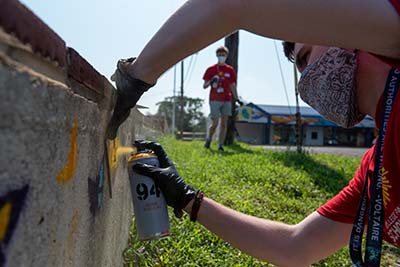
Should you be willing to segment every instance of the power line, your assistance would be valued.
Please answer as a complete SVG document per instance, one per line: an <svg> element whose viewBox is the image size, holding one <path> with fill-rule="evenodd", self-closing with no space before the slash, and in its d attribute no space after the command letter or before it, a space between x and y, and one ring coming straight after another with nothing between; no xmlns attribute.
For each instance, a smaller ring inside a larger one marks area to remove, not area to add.
<svg viewBox="0 0 400 267"><path fill-rule="evenodd" d="M290 108L290 104L288 94L286 85L283 73L282 68L278 51L275 39L273 42L274 43L275 51L277 57L280 73L282 82L285 92L287 103L289 111L290 114L293 115Z"/></svg>
<svg viewBox="0 0 400 267"><path fill-rule="evenodd" d="M291 110L287 89L283 73L279 55L275 39L273 42L274 43L275 51L277 58L280 72L282 83L284 88L287 101L287 104L289 112L292 117L294 116ZM293 130L296 137L296 133L298 134L297 128L298 127L297 122L297 116L296 119L296 124L291 127ZM301 147L300 149L298 145L297 147L298 151L301 151ZM298 143L297 139L296 142L297 143ZM297 127L296 126L297 125Z"/></svg>
<svg viewBox="0 0 400 267"><path fill-rule="evenodd" d="M197 62L197 58L198 54L197 52L194 56L194 61L192 66L189 73L185 80L186 80L185 87L187 87L190 82L191 78Z"/></svg>
<svg viewBox="0 0 400 267"><path fill-rule="evenodd" d="M180 139L182 139L184 124L184 116L183 118L184 112L184 60L182 60L181 63L181 84L180 101Z"/></svg>
<svg viewBox="0 0 400 267"><path fill-rule="evenodd" d="M176 114L175 110L176 104L176 96L175 98L176 90L176 64L174 67L174 79L173 84L173 100L172 123L172 134L175 134L176 122L175 118Z"/></svg>
<svg viewBox="0 0 400 267"><path fill-rule="evenodd" d="M193 54L190 58L190 59L185 75L185 79L184 81L185 83L188 77L188 74L192 65L193 59Z"/></svg>

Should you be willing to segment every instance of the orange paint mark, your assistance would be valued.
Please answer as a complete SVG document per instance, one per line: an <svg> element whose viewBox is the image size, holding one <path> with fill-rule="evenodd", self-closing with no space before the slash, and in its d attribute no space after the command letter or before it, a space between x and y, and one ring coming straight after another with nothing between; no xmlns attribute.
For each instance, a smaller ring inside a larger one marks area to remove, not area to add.
<svg viewBox="0 0 400 267"><path fill-rule="evenodd" d="M79 227L78 229L80 218L79 210L74 210L73 215L69 224L68 230L68 234L66 242L66 248L65 250L66 256L64 260L68 260L69 264L64 264L64 266L69 266L74 265L76 264L70 264L73 263L74 262L75 256L75 245L78 237Z"/></svg>
<svg viewBox="0 0 400 267"><path fill-rule="evenodd" d="M73 126L71 130L71 135L70 147L68 155L68 160L66 164L62 170L60 172L57 177L57 181L61 183L67 182L68 181L72 178L76 168L77 162L77 133L78 121L76 113L75 112L74 117Z"/></svg>
<svg viewBox="0 0 400 267"><path fill-rule="evenodd" d="M12 205L10 202L6 202L4 206L0 208L0 241L3 241L5 238L10 220L11 211L12 209Z"/></svg>

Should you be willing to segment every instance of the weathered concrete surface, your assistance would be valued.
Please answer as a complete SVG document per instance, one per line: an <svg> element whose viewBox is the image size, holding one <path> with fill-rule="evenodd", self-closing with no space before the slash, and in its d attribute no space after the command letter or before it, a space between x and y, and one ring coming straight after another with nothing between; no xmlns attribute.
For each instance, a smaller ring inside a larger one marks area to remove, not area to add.
<svg viewBox="0 0 400 267"><path fill-rule="evenodd" d="M19 63L12 60L4 54L0 54L0 145L1 149L0 166L0 260L7 266L122 266L122 252L126 245L132 213L132 207L125 161L120 161L112 178L112 199L110 199L106 168L102 184L99 175L104 152L103 140L107 120L110 113L111 100L110 96L97 103L87 99L75 93L72 87L46 77ZM143 117L136 109L120 130L120 141L122 145L132 144L135 132L140 132L141 137L148 137L139 125ZM62 170L69 175L60 176Z"/></svg>
<svg viewBox="0 0 400 267"><path fill-rule="evenodd" d="M130 116L120 129L117 141L109 145L109 161L105 155L104 134L115 98L115 90L106 78L72 48L68 47L64 40L39 18L17 0L0 0L0 148L0 267L29 266L122 266L122 251L126 246L133 211L125 161L116 159L117 143L124 146L132 144L134 138L155 139L159 133L138 110L133 110Z"/></svg>

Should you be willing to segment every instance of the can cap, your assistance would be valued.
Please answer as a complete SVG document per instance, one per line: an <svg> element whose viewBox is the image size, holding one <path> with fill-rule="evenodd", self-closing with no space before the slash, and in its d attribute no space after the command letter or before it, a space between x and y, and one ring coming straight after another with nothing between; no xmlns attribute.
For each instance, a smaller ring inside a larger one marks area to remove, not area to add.
<svg viewBox="0 0 400 267"><path fill-rule="evenodd" d="M128 162L134 161L139 159L146 158L157 157L155 153L153 152L139 152L139 153L132 155L129 157Z"/></svg>

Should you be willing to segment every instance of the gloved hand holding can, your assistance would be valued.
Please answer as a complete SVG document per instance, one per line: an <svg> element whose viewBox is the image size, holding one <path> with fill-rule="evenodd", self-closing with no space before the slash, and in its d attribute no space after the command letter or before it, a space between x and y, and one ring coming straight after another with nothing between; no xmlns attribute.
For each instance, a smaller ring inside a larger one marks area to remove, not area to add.
<svg viewBox="0 0 400 267"><path fill-rule="evenodd" d="M196 195L199 191L195 189L184 181L160 144L147 141L136 141L135 144L138 150L148 149L154 151L158 158L161 168L156 167L146 164L138 163L132 166L133 170L138 173L152 178L155 182L162 192L168 205L174 208L174 213L178 218L182 217L183 213L182 211Z"/></svg>
<svg viewBox="0 0 400 267"><path fill-rule="evenodd" d="M128 162L128 169L135 219L136 230L139 240L147 240L159 238L170 235L170 228L168 211L165 199L163 195L155 182L149 177L136 172L132 167L134 165L139 162L148 164L150 166L160 166L157 157L154 153L145 151L138 151L138 153L131 156Z"/></svg>

